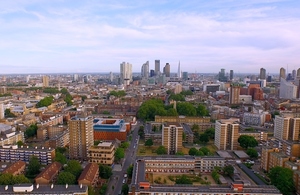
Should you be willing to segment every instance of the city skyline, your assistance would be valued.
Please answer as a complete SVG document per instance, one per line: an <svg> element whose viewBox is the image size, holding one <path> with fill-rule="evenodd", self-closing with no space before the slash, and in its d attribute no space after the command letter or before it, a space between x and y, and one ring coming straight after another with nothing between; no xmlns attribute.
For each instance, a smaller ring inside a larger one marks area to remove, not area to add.
<svg viewBox="0 0 300 195"><path fill-rule="evenodd" d="M220 1L190 1L186 2L176 1L155 1L147 2L133 1L129 2L115 1L107 3L98 1L38 1L34 0L26 1L0 1L0 36L0 66L2 74L34 73L101 72L119 72L121 62L127 62L132 63L132 72L140 72L143 64L149 60L149 70L155 69L154 60L160 60L160 70L169 62L171 71L176 73L179 60L181 71L204 73L217 73L222 67L228 72L233 69L235 73L259 73L260 68L265 68L267 73L279 73L279 68L284 67L289 74L293 69L297 70L300 66L297 56L300 49L300 40L298 34L300 27L300 14L298 10L300 2L295 0L272 0L234 1L230 0Z"/></svg>

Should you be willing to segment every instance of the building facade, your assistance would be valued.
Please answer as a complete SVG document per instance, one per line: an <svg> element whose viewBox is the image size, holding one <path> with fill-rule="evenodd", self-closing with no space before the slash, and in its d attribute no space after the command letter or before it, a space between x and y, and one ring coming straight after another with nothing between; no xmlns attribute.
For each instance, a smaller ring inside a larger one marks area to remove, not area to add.
<svg viewBox="0 0 300 195"><path fill-rule="evenodd" d="M175 154L180 151L182 150L182 139L183 127L178 123L164 123L162 129L162 144L167 150L167 154Z"/></svg>
<svg viewBox="0 0 300 195"><path fill-rule="evenodd" d="M239 119L224 119L220 120L217 120L215 126L215 138L214 143L219 150L237 150L238 145L239 131Z"/></svg>
<svg viewBox="0 0 300 195"><path fill-rule="evenodd" d="M100 143L96 146L90 146L88 150L88 156L89 162L94 163L107 165L111 166L114 163L115 147L113 143L114 142L104 142Z"/></svg>
<svg viewBox="0 0 300 195"><path fill-rule="evenodd" d="M69 150L70 158L73 159L87 159L87 154L88 148L94 144L93 125L93 121L92 117L80 116L76 116L70 119L68 123L69 133L69 142L70 142L69 146Z"/></svg>

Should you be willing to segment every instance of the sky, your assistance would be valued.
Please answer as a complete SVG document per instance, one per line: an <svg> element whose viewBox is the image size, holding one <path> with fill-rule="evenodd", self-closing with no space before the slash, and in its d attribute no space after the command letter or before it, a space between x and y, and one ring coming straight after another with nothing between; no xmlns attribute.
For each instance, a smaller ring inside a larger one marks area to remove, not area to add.
<svg viewBox="0 0 300 195"><path fill-rule="evenodd" d="M143 0L51 0L0 0L0 74L23 73L66 73L103 72L120 72L120 63L127 62L132 64L133 72L140 72L142 64L149 60L150 69L154 69L154 60L159 59L161 63L161 70L166 63L171 64L171 72L176 72L180 60L181 70L193 73L218 73L222 67L228 72L232 70L237 73L259 73L259 68L264 67L268 73L279 73L280 66L290 71L300 68L300 0L153 0L149 1Z"/></svg>

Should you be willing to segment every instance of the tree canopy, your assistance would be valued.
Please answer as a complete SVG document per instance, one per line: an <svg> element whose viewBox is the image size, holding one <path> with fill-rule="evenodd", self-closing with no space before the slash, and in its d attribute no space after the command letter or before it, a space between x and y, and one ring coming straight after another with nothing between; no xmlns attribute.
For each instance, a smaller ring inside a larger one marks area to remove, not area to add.
<svg viewBox="0 0 300 195"><path fill-rule="evenodd" d="M248 148L246 152L248 154L250 158L257 158L258 157L258 153L257 150L256 150L253 148Z"/></svg>
<svg viewBox="0 0 300 195"><path fill-rule="evenodd" d="M60 92L57 88L47 87L43 89L43 92L46 93L52 94L56 94Z"/></svg>
<svg viewBox="0 0 300 195"><path fill-rule="evenodd" d="M76 160L71 160L69 161L68 161L67 165L64 169L65 172L68 172L74 175L76 180L80 175L82 171L82 168L80 163Z"/></svg>
<svg viewBox="0 0 300 195"><path fill-rule="evenodd" d="M109 95L117 97L121 97L126 96L126 92L123 90L119 90L121 91L111 91L110 90Z"/></svg>
<svg viewBox="0 0 300 195"><path fill-rule="evenodd" d="M66 156L59 152L57 152L55 153L55 157L54 161L60 162L62 164L66 164L67 163L67 159Z"/></svg>
<svg viewBox="0 0 300 195"><path fill-rule="evenodd" d="M53 96L50 96L46 97L40 100L36 105L37 108L44 107L46 107L52 104L53 102L53 98L54 100Z"/></svg>
<svg viewBox="0 0 300 195"><path fill-rule="evenodd" d="M224 167L223 166L223 170L224 174L231 176L234 174L234 167L232 165L228 165Z"/></svg>
<svg viewBox="0 0 300 195"><path fill-rule="evenodd" d="M269 173L269 177L271 181L271 185L272 184L278 188L283 195L288 195L293 194L294 190L295 192L295 187L293 181L293 171L290 169L277 166L272 168L271 169Z"/></svg>
<svg viewBox="0 0 300 195"><path fill-rule="evenodd" d="M151 139L147 139L145 142L145 146L149 146L149 147L153 145L153 140Z"/></svg>
<svg viewBox="0 0 300 195"><path fill-rule="evenodd" d="M1 174L0 177L0 185L10 185L26 183L30 183L30 180L27 178L22 174L23 175L18 175L14 176L11 174L9 174L5 173L7 174Z"/></svg>
<svg viewBox="0 0 300 195"><path fill-rule="evenodd" d="M38 130L37 124L33 124L29 126L25 131L25 133L24 133L26 138L33 137L37 135L37 128Z"/></svg>
<svg viewBox="0 0 300 195"><path fill-rule="evenodd" d="M192 184L192 180L185 175L180 175L180 176L176 178L175 183L178 184Z"/></svg>
<svg viewBox="0 0 300 195"><path fill-rule="evenodd" d="M167 154L167 151L165 147L163 146L159 146L156 151L157 154L160 155Z"/></svg>
<svg viewBox="0 0 300 195"><path fill-rule="evenodd" d="M72 173L64 171L63 171L59 173L56 183L59 185L70 184L68 185L76 184L76 179L75 175L72 174Z"/></svg>
<svg viewBox="0 0 300 195"><path fill-rule="evenodd" d="M106 165L100 164L99 167L99 174L101 178L105 179L109 179L113 173L112 174L112 169L111 167Z"/></svg>
<svg viewBox="0 0 300 195"><path fill-rule="evenodd" d="M116 149L115 154L115 161L118 162L123 158L125 157L125 154L124 149L119 147L119 148Z"/></svg>
<svg viewBox="0 0 300 195"><path fill-rule="evenodd" d="M245 148L246 150L249 147L256 147L258 144L257 140L252 136L246 135L241 135L238 139L238 141L241 147Z"/></svg>
<svg viewBox="0 0 300 195"><path fill-rule="evenodd" d="M13 118L17 116L15 114L11 112L9 108L7 108L6 110L5 108L4 115L6 118Z"/></svg>
<svg viewBox="0 0 300 195"><path fill-rule="evenodd" d="M32 176L33 176L39 173L40 171L41 165L38 158L35 156L31 156L29 162L29 163L27 167L27 173L25 174Z"/></svg>
<svg viewBox="0 0 300 195"><path fill-rule="evenodd" d="M133 170L133 164L131 164L127 169L127 174L129 178L132 178Z"/></svg>

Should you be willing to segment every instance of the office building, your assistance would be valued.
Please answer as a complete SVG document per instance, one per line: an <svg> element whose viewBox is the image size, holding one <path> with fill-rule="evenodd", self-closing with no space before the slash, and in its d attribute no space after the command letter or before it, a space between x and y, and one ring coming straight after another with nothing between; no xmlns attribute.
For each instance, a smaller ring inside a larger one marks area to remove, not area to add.
<svg viewBox="0 0 300 195"><path fill-rule="evenodd" d="M141 77L144 78L148 79L149 75L149 61L148 61L142 65L141 72Z"/></svg>
<svg viewBox="0 0 300 195"><path fill-rule="evenodd" d="M69 148L69 154L71 159L87 159L87 154L88 148L94 144L93 125L93 121L92 117L82 116L75 116L70 119L68 123L69 133L69 143L70 141Z"/></svg>
<svg viewBox="0 0 300 195"><path fill-rule="evenodd" d="M113 142L101 142L96 146L90 146L88 150L88 156L89 162L94 163L107 165L109 166L113 165L114 161L115 149Z"/></svg>
<svg viewBox="0 0 300 195"><path fill-rule="evenodd" d="M180 151L182 150L182 139L183 127L178 123L164 123L162 129L162 144L167 150L167 154L175 154Z"/></svg>
<svg viewBox="0 0 300 195"><path fill-rule="evenodd" d="M279 80L280 82L281 80L281 78L286 79L286 70L282 67L281 69L280 67Z"/></svg>
<svg viewBox="0 0 300 195"><path fill-rule="evenodd" d="M188 72L183 72L182 75L183 80L188 80L189 79L188 74Z"/></svg>
<svg viewBox="0 0 300 195"><path fill-rule="evenodd" d="M155 75L155 70L151 69L150 72L150 77L154 77Z"/></svg>
<svg viewBox="0 0 300 195"><path fill-rule="evenodd" d="M155 73L155 77L156 76L160 74L160 60L155 60L155 71L154 69Z"/></svg>
<svg viewBox="0 0 300 195"><path fill-rule="evenodd" d="M283 78L282 79L281 77L280 82L279 97L285 99L295 99L297 98L297 94L298 88L297 86L287 81Z"/></svg>
<svg viewBox="0 0 300 195"><path fill-rule="evenodd" d="M49 87L49 77L45 75L42 77L43 85L43 87Z"/></svg>
<svg viewBox="0 0 300 195"><path fill-rule="evenodd" d="M219 73L219 81L222 82L227 82L228 79L225 74L225 69L221 69L221 71Z"/></svg>
<svg viewBox="0 0 300 195"><path fill-rule="evenodd" d="M166 77L170 77L170 64L168 63L166 63L165 68L164 66L163 73L164 73Z"/></svg>
<svg viewBox="0 0 300 195"><path fill-rule="evenodd" d="M123 62L123 63L120 64L120 80L121 84L128 85L129 85L131 81L132 83L132 64Z"/></svg>
<svg viewBox="0 0 300 195"><path fill-rule="evenodd" d="M229 104L239 104L240 102L239 103L240 90L240 86L235 84L231 84L230 88L229 97Z"/></svg>
<svg viewBox="0 0 300 195"><path fill-rule="evenodd" d="M221 120L217 120L215 124L215 138L214 143L216 147L220 150L237 150L238 146L239 130L239 119L223 119Z"/></svg>
<svg viewBox="0 0 300 195"><path fill-rule="evenodd" d="M260 74L259 78L263 80L267 79L266 78L266 69L262 68L260 70Z"/></svg>
<svg viewBox="0 0 300 195"><path fill-rule="evenodd" d="M299 140L300 124L300 118L283 117L278 115L276 115L274 121L274 137L281 140L286 140L297 141Z"/></svg>
<svg viewBox="0 0 300 195"><path fill-rule="evenodd" d="M117 139L121 141L125 141L127 136L127 132L129 132L131 127L126 125L124 120L122 119L113 119L99 118L95 118L93 121L94 139L103 141L104 140L109 140L113 141L113 140Z"/></svg>

